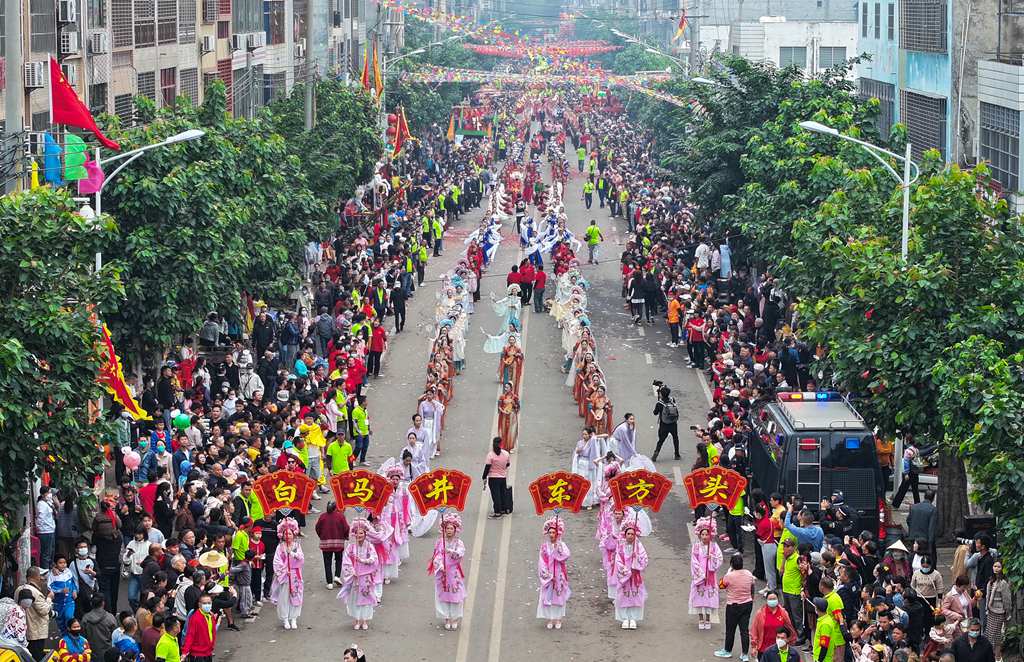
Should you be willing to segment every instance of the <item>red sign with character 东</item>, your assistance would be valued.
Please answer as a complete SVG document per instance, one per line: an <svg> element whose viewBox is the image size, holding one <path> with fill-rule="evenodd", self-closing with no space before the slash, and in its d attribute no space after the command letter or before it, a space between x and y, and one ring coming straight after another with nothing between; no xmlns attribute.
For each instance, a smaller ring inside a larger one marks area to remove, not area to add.
<svg viewBox="0 0 1024 662"><path fill-rule="evenodd" d="M557 471L540 476L529 485L529 489L537 514L542 515L546 510L565 509L577 514L590 488L590 482L582 476L564 471Z"/></svg>

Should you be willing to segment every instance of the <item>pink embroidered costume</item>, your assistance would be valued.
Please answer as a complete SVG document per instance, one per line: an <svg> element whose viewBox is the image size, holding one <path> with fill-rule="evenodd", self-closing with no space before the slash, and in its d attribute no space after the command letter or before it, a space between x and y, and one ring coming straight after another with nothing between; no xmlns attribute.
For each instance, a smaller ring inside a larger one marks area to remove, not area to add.
<svg viewBox="0 0 1024 662"><path fill-rule="evenodd" d="M367 539L373 546L377 554L379 563L374 574L375 593L378 601L382 600L384 580L384 567L390 562L391 554L391 531L388 523L380 518L368 520L367 533Z"/></svg>
<svg viewBox="0 0 1024 662"><path fill-rule="evenodd" d="M388 583L399 576L399 568L401 564L401 548L405 548L406 558L408 554L408 523L405 517L403 499L398 487L404 472L400 465L391 465L385 470L385 475L395 486L395 490L381 513L381 521L388 527L389 535L385 541L388 551L388 558L383 567L384 582Z"/></svg>
<svg viewBox="0 0 1024 662"><path fill-rule="evenodd" d="M441 518L441 535L436 544L428 568L428 573L435 577L435 608L438 615L445 619L445 630L453 630L458 628L458 623L463 615L463 607L466 596L462 560L465 554L464 543L457 537L462 528L461 517L456 513L446 513Z"/></svg>
<svg viewBox="0 0 1024 662"><path fill-rule="evenodd" d="M718 623L719 591L716 573L723 560L722 552L716 541L717 526L714 517L703 517L696 523L695 532L697 538L691 548L691 586L689 598L689 613L698 615L699 629L710 629L710 623Z"/></svg>
<svg viewBox="0 0 1024 662"><path fill-rule="evenodd" d="M356 518L350 526L351 541L343 552L342 569L342 587L337 596L345 604L347 613L354 621L354 629L368 629L367 622L373 618L374 609L378 603L375 586L375 576L380 568L380 561L375 547L368 539L369 523L363 518Z"/></svg>
<svg viewBox="0 0 1024 662"><path fill-rule="evenodd" d="M639 539L639 526L635 518L627 516L620 526L621 536L615 552L614 568L617 590L615 601L615 618L622 622L622 629L636 629L638 620L643 620L647 594L643 574L648 564L648 554Z"/></svg>
<svg viewBox="0 0 1024 662"><path fill-rule="evenodd" d="M544 525L545 539L540 546L538 563L539 595L537 618L548 620L547 629L561 629L561 620L565 617L567 601L572 594L567 574L566 562L570 556L570 550L561 538L565 529L564 521L556 517L546 521Z"/></svg>
<svg viewBox="0 0 1024 662"><path fill-rule="evenodd" d="M277 529L280 542L276 550L273 563L274 576L270 591L272 600L276 605L278 615L285 629L297 629L297 619L300 615L304 599L304 591L302 571L304 564L304 555L297 539L298 527L295 519L286 516L278 525Z"/></svg>

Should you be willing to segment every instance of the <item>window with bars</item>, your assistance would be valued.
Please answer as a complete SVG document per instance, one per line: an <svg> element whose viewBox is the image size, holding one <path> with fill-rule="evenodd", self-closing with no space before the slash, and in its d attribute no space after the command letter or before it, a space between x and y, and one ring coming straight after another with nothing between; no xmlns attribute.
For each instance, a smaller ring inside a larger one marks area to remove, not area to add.
<svg viewBox="0 0 1024 662"><path fill-rule="evenodd" d="M179 0L178 17L178 44L188 44L195 43L196 38L197 5L196 0Z"/></svg>
<svg viewBox="0 0 1024 662"><path fill-rule="evenodd" d="M1019 178L1021 149L1020 136L1021 112L993 104L981 102L979 123L980 129L979 141L980 147L980 157L988 162L994 179L1000 182L1005 192L1017 192L1020 188Z"/></svg>
<svg viewBox="0 0 1024 662"><path fill-rule="evenodd" d="M217 74L212 72L204 72L202 80L203 80L203 85L204 95L209 86L212 82L218 78Z"/></svg>
<svg viewBox="0 0 1024 662"><path fill-rule="evenodd" d="M945 158L947 151L946 135L947 119L947 98L937 97L901 90L900 102L901 118L907 129L907 138L912 144L913 155L919 159L927 149L937 149Z"/></svg>
<svg viewBox="0 0 1024 662"><path fill-rule="evenodd" d="M172 43L176 43L178 38L178 23L177 25L178 13L177 0L157 0L157 12L158 10L157 22L158 40L160 44Z"/></svg>
<svg viewBox="0 0 1024 662"><path fill-rule="evenodd" d="M179 78L180 94L189 98L193 105L199 105L198 72L197 68L190 68L180 70Z"/></svg>
<svg viewBox="0 0 1024 662"><path fill-rule="evenodd" d="M881 18L881 5L879 1L874 4L874 37L876 40L881 38L881 27L882 23Z"/></svg>
<svg viewBox="0 0 1024 662"><path fill-rule="evenodd" d="M112 42L113 48L125 48L132 47L134 43L132 0L111 0L111 20Z"/></svg>
<svg viewBox="0 0 1024 662"><path fill-rule="evenodd" d="M232 0L232 20L234 32L246 34L260 31L263 27L263 0Z"/></svg>
<svg viewBox="0 0 1024 662"><path fill-rule="evenodd" d="M285 43L286 39L285 19L286 17L284 0L264 0L264 30L266 34L266 40L268 45L273 45Z"/></svg>
<svg viewBox="0 0 1024 662"><path fill-rule="evenodd" d="M50 113L48 109L40 112L32 113L31 118L31 126L33 131L46 131L50 129Z"/></svg>
<svg viewBox="0 0 1024 662"><path fill-rule="evenodd" d="M230 21L218 21L217 26L217 38L222 39L226 39L230 37Z"/></svg>
<svg viewBox="0 0 1024 662"><path fill-rule="evenodd" d="M106 28L106 16L107 12L106 5L106 0L87 0L87 16L88 20L87 25L90 28Z"/></svg>
<svg viewBox="0 0 1024 662"><path fill-rule="evenodd" d="M861 35L864 39L868 37L868 6L865 1L861 6Z"/></svg>
<svg viewBox="0 0 1024 662"><path fill-rule="evenodd" d="M30 0L30 50L34 52L47 53L55 53L57 49L56 22L56 0Z"/></svg>
<svg viewBox="0 0 1024 662"><path fill-rule="evenodd" d="M115 52L111 54L111 64L113 68L133 67L133 51L121 51L119 52Z"/></svg>
<svg viewBox="0 0 1024 662"><path fill-rule="evenodd" d="M895 37L895 4L890 2L887 6L887 37L888 41L893 41Z"/></svg>
<svg viewBox="0 0 1024 662"><path fill-rule="evenodd" d="M123 94L114 97L114 113L120 120L122 127L129 127L133 125L134 107L133 94Z"/></svg>
<svg viewBox="0 0 1024 662"><path fill-rule="evenodd" d="M226 107L229 112L233 110L233 82L232 59L228 58L217 61L217 77L222 80L226 88Z"/></svg>
<svg viewBox="0 0 1024 662"><path fill-rule="evenodd" d="M876 120L876 127L881 137L886 138L890 135L895 115L895 85L870 78L859 78L858 83L858 98L863 101L873 98L879 99L879 114Z"/></svg>
<svg viewBox="0 0 1024 662"><path fill-rule="evenodd" d="M232 12L232 0L217 0L218 4L218 11L221 16L230 16Z"/></svg>
<svg viewBox="0 0 1024 662"><path fill-rule="evenodd" d="M155 72L139 72L137 75L137 87L138 95L146 97L154 101L156 100L155 81Z"/></svg>
<svg viewBox="0 0 1024 662"><path fill-rule="evenodd" d="M134 0L134 17L135 47L145 47L155 45L156 35L156 0Z"/></svg>
<svg viewBox="0 0 1024 662"><path fill-rule="evenodd" d="M88 90L89 110L94 116L107 113L107 102L108 86L106 82L89 85Z"/></svg>
<svg viewBox="0 0 1024 662"><path fill-rule="evenodd" d="M160 71L160 80L161 106L173 106L177 95L177 70L174 66L169 68L162 68Z"/></svg>
<svg viewBox="0 0 1024 662"><path fill-rule="evenodd" d="M6 38L4 34L0 34L0 56L6 56ZM0 30L5 30L5 8L2 6L0 6Z"/></svg>
<svg viewBox="0 0 1024 662"><path fill-rule="evenodd" d="M822 69L827 69L838 66L842 66L846 60L846 47L829 47L823 46L819 48L819 67Z"/></svg>
<svg viewBox="0 0 1024 662"><path fill-rule="evenodd" d="M218 17L218 4L217 0L202 0L203 12L203 22L209 24L214 23Z"/></svg>
<svg viewBox="0 0 1024 662"><path fill-rule="evenodd" d="M946 0L903 0L899 3L901 8L900 23L900 46L906 50L943 53L947 53L947 7Z"/></svg>
<svg viewBox="0 0 1024 662"><path fill-rule="evenodd" d="M801 69L806 68L806 47L801 46L799 47L780 47L779 63L779 67L783 68L791 66L795 66Z"/></svg>

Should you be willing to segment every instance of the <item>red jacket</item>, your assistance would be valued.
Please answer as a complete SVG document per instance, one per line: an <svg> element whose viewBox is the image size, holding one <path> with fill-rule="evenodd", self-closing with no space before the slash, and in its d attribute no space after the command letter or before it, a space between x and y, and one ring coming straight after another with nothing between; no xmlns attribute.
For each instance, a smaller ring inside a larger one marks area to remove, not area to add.
<svg viewBox="0 0 1024 662"><path fill-rule="evenodd" d="M536 271L534 278L534 289L544 289L546 284L547 274L543 271Z"/></svg>
<svg viewBox="0 0 1024 662"><path fill-rule="evenodd" d="M181 649L181 656L210 657L214 655L218 618L216 614L205 615L198 607L189 617L184 644Z"/></svg>
<svg viewBox="0 0 1024 662"><path fill-rule="evenodd" d="M379 326L373 328L369 345L369 350L375 352L382 352L384 351L387 338L387 334L386 330L383 326Z"/></svg>
<svg viewBox="0 0 1024 662"><path fill-rule="evenodd" d="M534 267L529 264L522 267L521 267L519 272L520 276L520 283L525 284L533 284L535 275Z"/></svg>
<svg viewBox="0 0 1024 662"><path fill-rule="evenodd" d="M316 533L320 540L319 547L321 551L342 552L349 537L349 526L344 513L340 510L325 513L318 518L315 527Z"/></svg>

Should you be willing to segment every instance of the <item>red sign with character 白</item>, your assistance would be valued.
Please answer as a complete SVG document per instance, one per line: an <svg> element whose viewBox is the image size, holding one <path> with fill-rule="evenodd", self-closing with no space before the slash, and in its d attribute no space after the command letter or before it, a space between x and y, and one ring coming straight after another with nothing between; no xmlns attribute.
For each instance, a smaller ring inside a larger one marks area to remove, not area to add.
<svg viewBox="0 0 1024 662"><path fill-rule="evenodd" d="M687 491L691 507L696 508L700 505L715 503L730 509L733 508L745 489L748 481L742 475L735 471L719 466L695 470L686 476L683 481Z"/></svg>
<svg viewBox="0 0 1024 662"><path fill-rule="evenodd" d="M253 489L265 513L269 514L282 508L290 508L306 514L316 487L316 481L305 474L287 471L278 471L273 473L262 476L254 481Z"/></svg>
<svg viewBox="0 0 1024 662"><path fill-rule="evenodd" d="M468 475L456 470L439 468L430 472L420 475L409 484L409 491L416 504L421 515L425 515L430 509L441 509L452 508L463 511L472 481Z"/></svg>
<svg viewBox="0 0 1024 662"><path fill-rule="evenodd" d="M394 490L392 483L382 475L361 469L349 471L334 475L330 481L330 486L337 502L342 509L349 507L363 508L371 512L376 516L380 516Z"/></svg>
<svg viewBox="0 0 1024 662"><path fill-rule="evenodd" d="M564 471L557 471L540 476L529 485L529 489L537 514L542 515L546 510L565 509L577 514L590 488L590 482L582 476Z"/></svg>
<svg viewBox="0 0 1024 662"><path fill-rule="evenodd" d="M620 473L608 481L616 510L624 510L628 507L636 507L649 508L655 512L659 511L661 506L671 489L672 484L670 480L659 473L641 469Z"/></svg>

